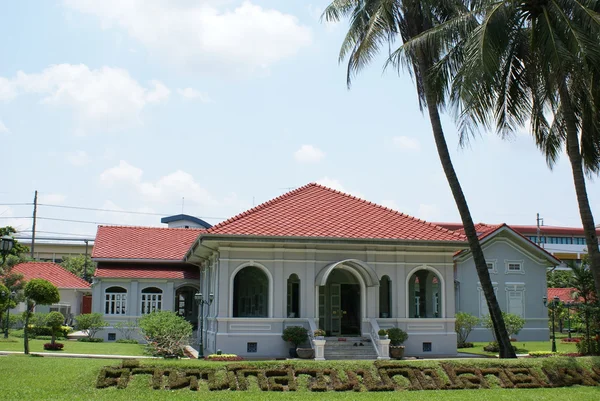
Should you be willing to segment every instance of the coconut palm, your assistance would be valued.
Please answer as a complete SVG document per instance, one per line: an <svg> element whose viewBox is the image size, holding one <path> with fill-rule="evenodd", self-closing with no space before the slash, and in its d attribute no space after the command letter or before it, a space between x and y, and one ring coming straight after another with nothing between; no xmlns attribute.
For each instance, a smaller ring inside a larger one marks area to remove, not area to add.
<svg viewBox="0 0 600 401"><path fill-rule="evenodd" d="M324 18L330 21L338 21L347 16L350 20L350 26L341 47L339 58L341 62L348 56L347 83L350 84L355 74L370 63L381 48L392 44L396 41L405 42L438 25L455 17L464 7L459 0L420 1L412 0L335 0L324 10ZM504 358L515 357L515 352L511 345L493 288L485 259L465 197L453 166L446 142L441 122L439 109L444 105L446 83L429 80L429 70L441 59L444 48L433 43L428 43L420 46L416 46L410 51L400 53L389 61L397 68L407 67L415 79L419 103L422 110L426 108L432 127L433 134L441 163L461 217L464 229L475 264L477 273L486 299L500 348L500 356Z"/></svg>
<svg viewBox="0 0 600 401"><path fill-rule="evenodd" d="M554 165L564 147L570 161L580 214L586 238L596 289L600 291L600 254L595 225L586 190L585 174L599 174L600 168L600 0L481 0L476 3L465 2L473 10L463 10L463 14L441 24L404 46L401 52L409 52L425 43L433 42L444 48L445 56L431 69L433 82L453 79L451 99L456 111L463 143L479 126L494 127L501 136L507 136L522 128L529 122L537 145L543 152L550 167Z"/></svg>

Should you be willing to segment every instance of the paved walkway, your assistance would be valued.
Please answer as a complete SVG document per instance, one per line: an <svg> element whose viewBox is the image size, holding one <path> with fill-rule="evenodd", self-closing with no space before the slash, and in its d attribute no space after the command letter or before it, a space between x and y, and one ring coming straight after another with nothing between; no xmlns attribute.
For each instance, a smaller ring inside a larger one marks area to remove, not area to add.
<svg viewBox="0 0 600 401"><path fill-rule="evenodd" d="M160 358L149 356L140 356L118 355L89 354L83 354L48 352L30 352L31 355L37 355L53 357L72 358L84 358L107 359L160 359ZM0 355L13 355L24 354L24 352L16 351L0 351Z"/></svg>

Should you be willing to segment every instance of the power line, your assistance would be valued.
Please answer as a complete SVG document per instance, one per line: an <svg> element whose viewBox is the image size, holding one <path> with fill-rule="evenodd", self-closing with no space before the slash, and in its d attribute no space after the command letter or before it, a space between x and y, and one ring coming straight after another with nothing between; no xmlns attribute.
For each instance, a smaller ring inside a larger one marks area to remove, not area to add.
<svg viewBox="0 0 600 401"><path fill-rule="evenodd" d="M53 234L62 235L76 236L89 237L93 237L96 235L88 234L82 234L70 233L58 232L50 231L36 230L37 233ZM30 233L33 231L29 230L22 230L18 232L21 233Z"/></svg>
<svg viewBox="0 0 600 401"><path fill-rule="evenodd" d="M92 211L96 211L116 213L131 214L140 215L163 216L167 216L171 213L158 213L144 212L130 211L110 209L95 208L74 206L64 205L55 205L39 203L39 206L59 208L71 209ZM223 220L226 218L221 217L201 216L194 216L202 219Z"/></svg>
<svg viewBox="0 0 600 401"><path fill-rule="evenodd" d="M33 203L0 203L0 206L28 206L33 205Z"/></svg>

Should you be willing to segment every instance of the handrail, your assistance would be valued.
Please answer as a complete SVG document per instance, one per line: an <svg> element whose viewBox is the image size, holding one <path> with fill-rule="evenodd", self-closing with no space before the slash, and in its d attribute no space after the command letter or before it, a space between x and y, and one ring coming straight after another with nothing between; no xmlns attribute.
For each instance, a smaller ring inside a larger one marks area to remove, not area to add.
<svg viewBox="0 0 600 401"><path fill-rule="evenodd" d="M379 335L378 333L380 329L380 328L376 319L373 318L369 319L369 320L371 328L369 335L370 335L371 341L376 351L378 358L382 356L380 353L379 339Z"/></svg>
<svg viewBox="0 0 600 401"><path fill-rule="evenodd" d="M310 318L307 319L307 321L309 326L309 330L308 334L309 338L309 342L312 348L314 349L314 343L313 345L314 335L314 331L317 330L317 327L314 321L314 319Z"/></svg>

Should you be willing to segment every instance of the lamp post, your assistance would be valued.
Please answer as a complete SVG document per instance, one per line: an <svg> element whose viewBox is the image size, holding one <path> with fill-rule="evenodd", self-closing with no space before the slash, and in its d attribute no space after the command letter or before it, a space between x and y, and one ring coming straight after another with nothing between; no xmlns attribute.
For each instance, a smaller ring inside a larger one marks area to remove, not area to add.
<svg viewBox="0 0 600 401"><path fill-rule="evenodd" d="M204 305L210 306L212 303L214 298L213 293L209 294L209 299L205 300L201 292L197 292L194 296L195 301L199 305L200 309L200 316L198 324L198 343L199 347L198 352L198 359L204 358L203 346L204 348L203 339L203 331L204 309Z"/></svg>
<svg viewBox="0 0 600 401"><path fill-rule="evenodd" d="M8 296L8 300L6 310L5 328L4 337L6 339L8 338L9 330L9 321L10 305L10 301L15 299L16 294L15 290L14 292L13 290L10 294L5 294Z"/></svg>
<svg viewBox="0 0 600 401"><path fill-rule="evenodd" d="M552 328L552 352L555 353L557 352L555 337L555 310L558 305L559 305L560 301L559 297L557 296L554 297L553 300L548 303L548 300L546 296L544 296L543 299L544 306L547 306L552 312L551 316Z"/></svg>
<svg viewBox="0 0 600 401"><path fill-rule="evenodd" d="M2 256L2 265L4 265L7 256L12 249L14 244L14 239L9 235L5 235L1 237L0 238L0 252Z"/></svg>

